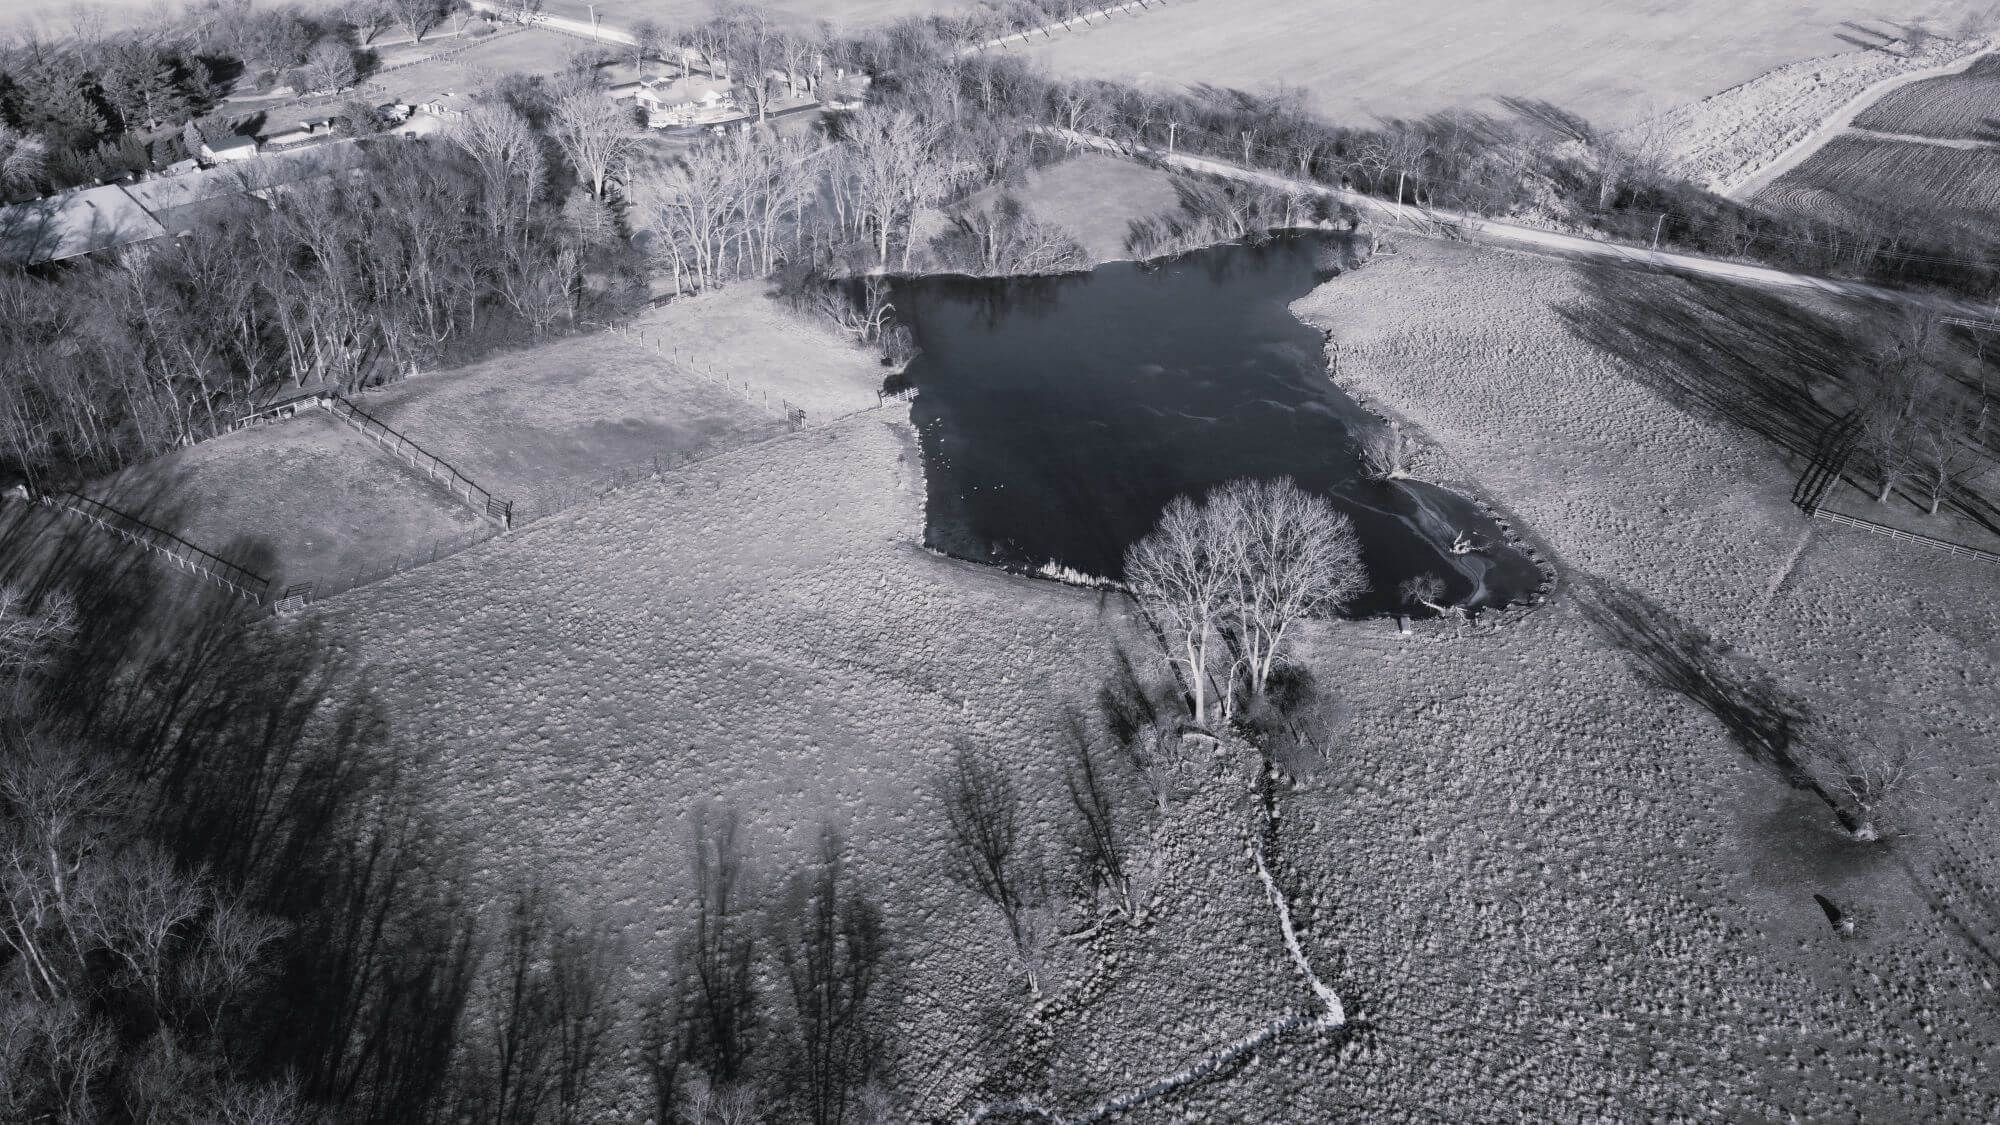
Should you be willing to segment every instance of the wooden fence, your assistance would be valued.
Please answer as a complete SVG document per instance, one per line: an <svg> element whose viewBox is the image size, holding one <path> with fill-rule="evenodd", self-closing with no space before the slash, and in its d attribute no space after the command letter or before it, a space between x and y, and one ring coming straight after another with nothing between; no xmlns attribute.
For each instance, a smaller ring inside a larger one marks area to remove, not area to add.
<svg viewBox="0 0 2000 1125"><path fill-rule="evenodd" d="M504 531L512 528L512 502L501 499L475 483L448 463L421 448L402 434L363 411L342 396L329 394L315 402L424 476L483 517L494 520Z"/></svg>
<svg viewBox="0 0 2000 1125"><path fill-rule="evenodd" d="M2000 564L2000 554L1965 546L1849 516L1823 508L1815 508L1812 512L1813 517L1886 537L1893 541L1910 543L1942 551L1955 556L1971 558L1988 563Z"/></svg>
<svg viewBox="0 0 2000 1125"><path fill-rule="evenodd" d="M163 556L176 566L245 599L261 603L269 590L270 583L268 579L207 552L173 534L101 502L72 492L44 492L36 497L39 502L89 521L129 542Z"/></svg>

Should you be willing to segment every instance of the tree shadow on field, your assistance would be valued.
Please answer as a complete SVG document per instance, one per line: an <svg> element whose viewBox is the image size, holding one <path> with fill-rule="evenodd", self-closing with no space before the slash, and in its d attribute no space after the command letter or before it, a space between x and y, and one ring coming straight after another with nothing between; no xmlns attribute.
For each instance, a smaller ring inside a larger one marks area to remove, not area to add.
<svg viewBox="0 0 2000 1125"><path fill-rule="evenodd" d="M1811 791L1832 803L1808 769L1801 737L1810 717L1804 704L1786 692L1772 677L1699 627L1686 622L1646 596L1594 578L1577 583L1578 599L1584 613L1602 636L1619 650L1641 680L1684 696L1714 716L1750 761L1770 769L1789 785Z"/></svg>
<svg viewBox="0 0 2000 1125"><path fill-rule="evenodd" d="M1589 295L1582 303L1558 310L1574 335L1588 345L1623 360L1636 379L1672 405L1696 417L1727 422L1748 430L1794 456L1806 457L1835 417L1819 397L1849 385L1856 358L1869 350L1838 322L1783 297L1715 280L1643 274L1614 265L1583 266Z"/></svg>

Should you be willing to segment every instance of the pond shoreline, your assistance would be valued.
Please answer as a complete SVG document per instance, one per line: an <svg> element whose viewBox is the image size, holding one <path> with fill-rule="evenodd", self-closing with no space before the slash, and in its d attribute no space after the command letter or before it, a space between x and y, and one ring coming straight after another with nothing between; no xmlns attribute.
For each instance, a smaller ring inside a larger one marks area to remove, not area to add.
<svg viewBox="0 0 2000 1125"><path fill-rule="evenodd" d="M1472 621L1494 627L1515 623L1554 600L1561 587L1562 568L1551 545L1508 507L1496 499L1477 477L1438 439L1417 421L1379 400L1369 382L1342 370L1340 330L1307 309L1317 296L1345 279L1346 273L1327 280L1287 308L1302 323L1320 332L1325 344L1324 365L1328 379L1362 409L1386 425L1395 425L1421 442L1418 454L1421 475L1413 477L1462 497L1487 514L1502 531L1508 545L1533 562L1543 575L1543 583L1531 596L1496 606L1483 607L1471 614ZM1376 256L1372 253L1368 260L1353 267L1362 270ZM1436 616L1416 620L1442 621ZM1381 252L1383 244L1377 243L1374 250Z"/></svg>
<svg viewBox="0 0 2000 1125"><path fill-rule="evenodd" d="M1422 479L1382 481L1365 472L1362 452L1380 421L1331 376L1327 332L1289 306L1358 266L1376 249L1372 238L1311 232L1100 268L1089 273L1005 280L939 275L903 279L892 297L921 349L903 376L918 390L911 413L925 451L928 492L924 546L955 558L1085 588L1116 588L1116 563L1174 495L1197 495L1237 477L1294 477L1353 516L1364 541L1372 586L1347 617L1408 617L1399 589L1405 579L1428 574L1449 584L1442 603L1489 617L1538 602L1549 588L1550 567L1506 516L1478 493ZM1483 545L1468 553L1452 543L1469 537Z"/></svg>

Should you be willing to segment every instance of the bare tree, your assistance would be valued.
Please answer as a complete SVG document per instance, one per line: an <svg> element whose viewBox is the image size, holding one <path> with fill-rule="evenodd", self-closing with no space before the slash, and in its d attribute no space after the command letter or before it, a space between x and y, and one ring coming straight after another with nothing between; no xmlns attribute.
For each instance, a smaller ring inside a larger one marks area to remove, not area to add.
<svg viewBox="0 0 2000 1125"><path fill-rule="evenodd" d="M905 269L910 256L909 230L918 209L940 197L950 183L949 170L937 155L939 130L905 110L890 110L870 105L854 114L847 127L852 146L847 172L852 176L861 210L871 231L878 263L887 264L892 244L901 239Z"/></svg>
<svg viewBox="0 0 2000 1125"><path fill-rule="evenodd" d="M1818 750L1815 773L1821 777L1827 791L1843 806L1842 819L1855 842L1872 842L1895 833L1894 821L1907 818L1912 810L1931 799L1926 782L1933 768L1914 744L1900 739L1886 743L1863 739L1838 750Z"/></svg>
<svg viewBox="0 0 2000 1125"><path fill-rule="evenodd" d="M1975 403L1954 388L1941 388L1919 409L1912 423L1908 459L1912 477L1925 499L1931 516L1937 514L1944 500L1956 489L1967 485L1991 469L1992 463L1984 448L1990 410L1987 403Z"/></svg>
<svg viewBox="0 0 2000 1125"><path fill-rule="evenodd" d="M629 29L633 41L632 48L635 71L642 80L645 76L645 65L648 58L659 58L668 39L666 32L658 22L649 18L643 18L634 22Z"/></svg>
<svg viewBox="0 0 2000 1125"><path fill-rule="evenodd" d="M423 36L437 24L442 14L439 0L387 0L397 25L417 42L421 42Z"/></svg>
<svg viewBox="0 0 2000 1125"><path fill-rule="evenodd" d="M813 1125L839 1125L847 1119L858 1091L870 1076L873 1060L873 1003L886 943L880 912L844 871L843 839L832 828L822 828L815 867L791 877L775 929L775 942L787 979L793 1009L787 1026L798 1093Z"/></svg>
<svg viewBox="0 0 2000 1125"><path fill-rule="evenodd" d="M738 819L733 809L717 815L703 806L695 811L691 839L691 865L695 888L695 920L684 944L682 962L685 968L680 1009L689 1024L689 1053L717 1083L734 1084L744 1078L758 1016L754 976L756 945L747 902L752 893Z"/></svg>
<svg viewBox="0 0 2000 1125"><path fill-rule="evenodd" d="M505 245L517 244L526 227L530 211L543 184L546 170L539 137L525 118L504 104L481 104L456 120L447 135L472 158L480 173L484 197L484 213L490 233Z"/></svg>
<svg viewBox="0 0 2000 1125"><path fill-rule="evenodd" d="M302 70L308 90L337 90L352 85L357 75L353 52L346 44L333 40L323 40L311 48Z"/></svg>
<svg viewBox="0 0 2000 1125"><path fill-rule="evenodd" d="M1037 935L1030 932L1028 913L1041 899L1040 875L1025 855L1020 834L1019 796L1009 775L979 759L968 750L959 751L950 770L936 783L946 822L950 876L988 900L1001 912L1017 952L1024 957L1031 991L1039 995L1041 978L1028 954L1035 948Z"/></svg>
<svg viewBox="0 0 2000 1125"><path fill-rule="evenodd" d="M1083 865L1085 879L1094 895L1108 892L1118 913L1129 921L1137 918L1140 909L1130 854L1131 844L1124 821L1113 795L1113 782L1104 763L1099 762L1092 740L1080 723L1072 722L1069 740L1073 752L1065 778L1075 816L1074 841Z"/></svg>
<svg viewBox="0 0 2000 1125"><path fill-rule="evenodd" d="M354 25L360 44L365 46L384 30L394 23L395 18L387 0L360 0L349 8L348 14Z"/></svg>
<svg viewBox="0 0 2000 1125"><path fill-rule="evenodd" d="M1409 442L1399 421L1391 421L1386 429L1371 431L1362 441L1362 458L1365 471L1370 478L1381 481L1408 479Z"/></svg>
<svg viewBox="0 0 2000 1125"><path fill-rule="evenodd" d="M579 174L590 186L593 197L603 198L608 179L621 174L639 145L639 134L630 112L604 96L601 91L586 87L567 93L554 103L550 131Z"/></svg>
<svg viewBox="0 0 2000 1125"><path fill-rule="evenodd" d="M15 587L0 585L0 682L11 681L17 686L34 670L47 664L58 650L69 643L77 630L77 615L74 601L61 592L46 595L38 605L33 605L27 595Z"/></svg>
<svg viewBox="0 0 2000 1125"><path fill-rule="evenodd" d="M1399 586L1399 595L1404 604L1424 607L1442 617L1451 615L1452 609L1441 604L1440 600L1444 595L1446 588L1444 581L1436 575L1426 574L1405 579Z"/></svg>
<svg viewBox="0 0 2000 1125"><path fill-rule="evenodd" d="M982 276L1040 275L1075 271L1089 266L1088 256L1074 237L1060 227L1039 221L1027 214L1017 197L1009 193L1002 196L990 206L964 206L951 214L953 229L938 236L932 247L947 267Z"/></svg>
<svg viewBox="0 0 2000 1125"><path fill-rule="evenodd" d="M1219 645L1222 625L1233 604L1244 545L1238 528L1218 527L1203 507L1182 496L1169 503L1154 530L1128 548L1124 563L1124 580L1167 636L1170 659L1187 673L1194 723L1205 726L1208 716L1210 659Z"/></svg>
<svg viewBox="0 0 2000 1125"><path fill-rule="evenodd" d="M1275 480L1236 480L1210 497L1212 535L1231 545L1225 554L1237 563L1231 625L1247 665L1251 692L1261 696L1297 622L1338 612L1368 587L1361 564L1359 539L1350 520L1323 497L1307 493L1288 477Z"/></svg>

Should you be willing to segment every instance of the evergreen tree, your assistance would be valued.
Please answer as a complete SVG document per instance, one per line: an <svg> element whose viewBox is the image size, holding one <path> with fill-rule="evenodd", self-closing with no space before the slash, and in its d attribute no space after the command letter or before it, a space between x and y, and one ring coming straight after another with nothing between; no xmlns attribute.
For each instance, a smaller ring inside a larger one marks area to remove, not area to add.
<svg viewBox="0 0 2000 1125"><path fill-rule="evenodd" d="M189 117L196 107L190 95L188 77L176 56L144 46L132 45L120 49L112 55L101 79L106 97L127 128L155 129L168 122Z"/></svg>
<svg viewBox="0 0 2000 1125"><path fill-rule="evenodd" d="M49 52L34 60L19 73L21 127L47 137L52 148L91 149L111 131L111 124L95 80L75 56L61 52Z"/></svg>

